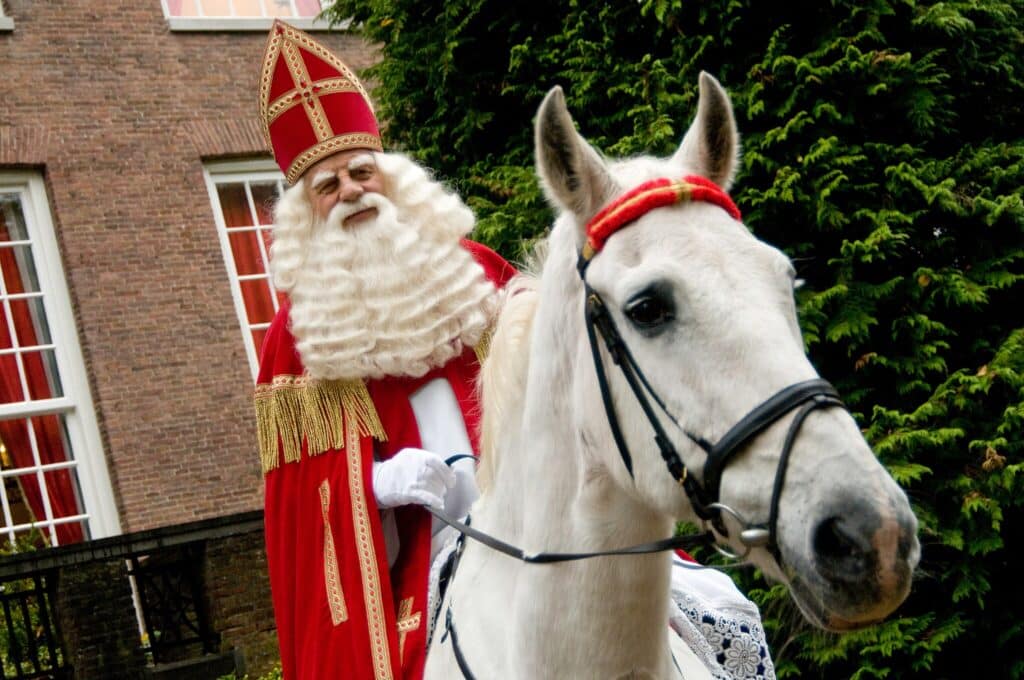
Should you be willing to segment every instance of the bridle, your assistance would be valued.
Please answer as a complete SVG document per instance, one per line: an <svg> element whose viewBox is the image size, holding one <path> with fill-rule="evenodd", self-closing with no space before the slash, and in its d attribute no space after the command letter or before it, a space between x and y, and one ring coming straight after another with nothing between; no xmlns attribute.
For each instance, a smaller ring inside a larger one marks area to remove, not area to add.
<svg viewBox="0 0 1024 680"><path fill-rule="evenodd" d="M844 407L834 387L824 379L812 379L785 387L754 408L714 443L689 431L679 423L653 388L618 330L607 307L599 293L591 287L586 278L587 269L609 237L651 210L685 201L703 201L719 206L735 219L740 220L739 210L723 190L703 177L691 175L678 180L663 178L644 183L614 200L590 220L586 227L587 240L578 258L577 269L585 290L585 324L606 417L622 461L629 474L633 476L632 456L621 430L597 337L601 337L612 361L620 369L654 433L654 440L670 474L686 492L697 515L706 523L710 521L721 536L729 536L721 516L730 514L741 526L740 540L747 548L766 547L778 558L777 531L778 510L792 448L799 430L809 414L818 408ZM766 523L753 523L719 501L721 479L728 462L764 430L796 408L783 443L773 485L769 517ZM656 414L652 401L676 427L706 454L700 482L690 474Z"/></svg>
<svg viewBox="0 0 1024 680"><path fill-rule="evenodd" d="M662 178L643 183L612 201L586 224L587 241L578 257L577 269L585 290L584 319L607 421L626 470L633 479L633 459L622 432L598 341L599 335L614 364L618 366L654 433L654 440L671 476L684 489L695 511L704 524L704 532L695 536L679 536L627 548L583 553L530 553L486 534L431 508L430 512L461 533L447 571L453 575L468 537L526 563L545 564L612 555L643 554L709 543L722 554L740 561L754 548L763 547L781 561L777 540L778 510L792 448L806 417L817 408L844 407L833 385L822 379L807 380L785 387L748 412L714 444L681 425L651 385L616 326L602 297L586 280L587 269L610 236L652 210L686 201L702 201L717 205L738 221L741 214L729 196L718 186L703 177L689 175L679 179ZM796 410L784 439L773 483L769 517L765 523L753 523L719 500L722 475L728 463L764 430L792 411ZM689 473L655 411L654 405L692 442L706 453L700 482ZM740 526L739 540L747 549L737 556L719 546L706 526L710 522L721 536L729 536L722 515L732 516ZM449 603L445 616L443 641L450 636L457 665L466 680L475 680L460 646Z"/></svg>

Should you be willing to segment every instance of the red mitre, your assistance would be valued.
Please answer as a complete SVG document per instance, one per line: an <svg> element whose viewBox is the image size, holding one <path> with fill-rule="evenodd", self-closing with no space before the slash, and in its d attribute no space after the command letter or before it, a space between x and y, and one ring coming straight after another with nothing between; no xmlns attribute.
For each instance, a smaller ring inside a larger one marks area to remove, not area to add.
<svg viewBox="0 0 1024 680"><path fill-rule="evenodd" d="M277 19L271 29L265 52L260 80L260 116L266 139L289 183L294 184L310 165L337 152L359 148L381 151L382 147L377 123L368 94L352 71L324 46L305 33Z"/></svg>

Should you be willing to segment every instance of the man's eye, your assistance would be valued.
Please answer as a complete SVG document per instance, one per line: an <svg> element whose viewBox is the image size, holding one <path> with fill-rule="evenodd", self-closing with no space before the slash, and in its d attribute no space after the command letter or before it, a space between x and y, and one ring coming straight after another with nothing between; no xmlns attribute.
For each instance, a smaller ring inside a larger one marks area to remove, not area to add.
<svg viewBox="0 0 1024 680"><path fill-rule="evenodd" d="M320 185L319 189L319 193L324 195L331 193L336 190L338 185L337 181L329 181Z"/></svg>

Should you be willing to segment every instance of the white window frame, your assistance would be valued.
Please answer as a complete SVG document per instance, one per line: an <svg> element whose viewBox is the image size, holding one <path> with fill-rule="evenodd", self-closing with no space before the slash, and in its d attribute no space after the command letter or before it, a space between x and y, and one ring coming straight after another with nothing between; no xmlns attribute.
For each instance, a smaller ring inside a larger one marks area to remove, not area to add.
<svg viewBox="0 0 1024 680"><path fill-rule="evenodd" d="M188 17L172 16L169 11L167 0L160 0L171 31L191 32L198 31L238 32L253 31L265 32L270 29L274 21L274 17ZM280 17L289 24L304 31L327 31L332 29L328 22L314 17L293 17ZM347 30L352 20L346 20L334 25L333 30ZM327 7L334 0L321 0L322 6ZM294 11L294 0L290 1ZM187 2L195 0L183 0Z"/></svg>
<svg viewBox="0 0 1024 680"><path fill-rule="evenodd" d="M82 515L75 517L87 523L89 540L121 534L121 527L80 345L72 307L43 179L37 173L0 170L0 192L19 196L40 289L43 293L42 302L54 349L54 357L62 387L63 397L0 405L0 417L12 419L54 414L63 417L70 447L69 458L73 463L44 466L37 474L51 468L73 468L81 495ZM8 539L16 527L6 526L0 539ZM11 519L5 509L4 524L9 526ZM4 471L3 477L12 476L11 471ZM54 533L50 530L50 540L55 542Z"/></svg>
<svg viewBox="0 0 1024 680"><path fill-rule="evenodd" d="M0 32L9 31L14 31L14 23L12 18L6 15L2 0L0 0Z"/></svg>
<svg viewBox="0 0 1024 680"><path fill-rule="evenodd" d="M255 346L252 336L252 331L269 327L270 323L250 324L248 318L241 289L240 279L229 239L229 233L224 218L217 187L219 183L261 182L278 181L279 190L288 187L283 174L272 160L260 160L215 162L204 164L204 174L220 241L241 331L253 379L257 376L259 368L259 348ZM275 313L278 308L278 300L273 283L268 280ZM253 199L247 185L246 193L251 213L255 211ZM269 263L269 252L264 252L265 266Z"/></svg>

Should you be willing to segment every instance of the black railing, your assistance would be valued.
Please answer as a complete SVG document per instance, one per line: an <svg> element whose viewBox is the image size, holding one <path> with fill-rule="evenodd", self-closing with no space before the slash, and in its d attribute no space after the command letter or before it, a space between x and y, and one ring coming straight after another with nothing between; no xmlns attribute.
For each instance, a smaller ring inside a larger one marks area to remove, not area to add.
<svg viewBox="0 0 1024 680"><path fill-rule="evenodd" d="M56 589L56 569L15 580L8 580L0 583L0 607L2 611L5 654L2 665L3 677L19 680L32 680L48 678L58 680L72 677L72 669L66 662L66 656L53 603Z"/></svg>
<svg viewBox="0 0 1024 680"><path fill-rule="evenodd" d="M212 630L204 603L201 569L204 559L204 544L198 543L144 556L133 556L130 561L130 573L134 578L148 637L149 649L156 663L179 660L181 656L180 649L193 645L205 654L214 653L219 646L219 636Z"/></svg>
<svg viewBox="0 0 1024 680"><path fill-rule="evenodd" d="M83 671L97 657L92 638L83 648L77 635L66 641L57 620L68 621L59 617L55 606L59 575L75 569L77 565L130 562L150 640L151 663L186 658L200 647L203 654L218 651L219 635L213 631L206 609L202 570L206 542L261 531L263 524L262 511L253 511L42 550L0 555L0 669L3 679L24 680L65 680L74 677L71 660ZM102 633L101 640L140 651L137 624ZM68 610L62 614L74 623L76 613ZM145 656L139 651L140 671L145 665ZM138 677L131 672L117 677ZM107 585L97 582L96 587L101 590Z"/></svg>

